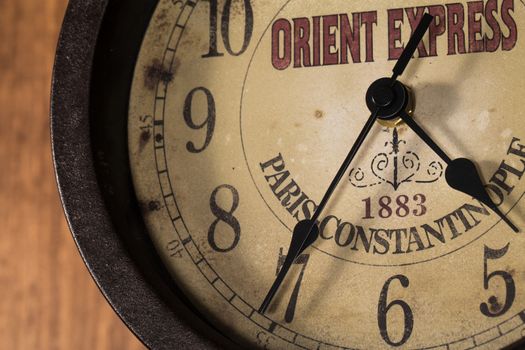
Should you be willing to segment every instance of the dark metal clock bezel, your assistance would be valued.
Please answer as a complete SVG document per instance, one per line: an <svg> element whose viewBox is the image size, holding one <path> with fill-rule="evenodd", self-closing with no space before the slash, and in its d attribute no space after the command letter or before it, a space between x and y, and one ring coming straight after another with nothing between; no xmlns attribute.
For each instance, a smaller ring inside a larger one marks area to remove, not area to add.
<svg viewBox="0 0 525 350"><path fill-rule="evenodd" d="M126 125L118 125L126 115L132 71L149 17L147 11L151 12L158 0L127 1L123 0L70 0L58 44L52 84L51 125L53 154L59 190L66 216L77 245L87 267L103 294L119 316L147 347L154 349L201 349L238 348L197 313L168 275L153 247L141 218L139 206L134 196L127 157L127 144ZM119 62L124 64L118 69L110 71ZM124 112L113 118L112 112Z"/></svg>

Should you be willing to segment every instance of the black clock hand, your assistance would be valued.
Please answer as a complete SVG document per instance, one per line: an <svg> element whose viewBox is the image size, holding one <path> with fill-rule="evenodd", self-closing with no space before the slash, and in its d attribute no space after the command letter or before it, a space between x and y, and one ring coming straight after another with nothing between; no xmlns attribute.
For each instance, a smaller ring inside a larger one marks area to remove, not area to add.
<svg viewBox="0 0 525 350"><path fill-rule="evenodd" d="M343 176L347 171L350 164L375 123L379 109L371 115L346 158L329 187L313 216L312 219L299 222L295 227L288 253L284 263L280 270L278 275L259 309L259 313L264 314L283 281L294 261L302 252L317 240L319 233L319 229L317 223L318 219Z"/></svg>
<svg viewBox="0 0 525 350"><path fill-rule="evenodd" d="M446 163L447 167L453 162L450 158L417 123L413 118L409 116L407 112L404 109L400 114L401 119L429 146L442 160Z"/></svg>
<svg viewBox="0 0 525 350"><path fill-rule="evenodd" d="M392 81L396 81L398 77L402 75L407 66L415 52L424 35L429 28L430 24L434 17L428 14L425 14L409 41L397 62L393 70L394 73L392 77Z"/></svg>
<svg viewBox="0 0 525 350"><path fill-rule="evenodd" d="M469 195L478 200L486 205L496 213L514 232L518 233L519 229L514 225L506 215L504 215L491 199L486 191L475 165L471 160L463 158L452 160L432 139L418 124L414 119L409 116L407 112L403 110L400 115L403 121L436 153L440 156L447 165L445 176L449 186L459 191Z"/></svg>
<svg viewBox="0 0 525 350"><path fill-rule="evenodd" d="M504 215L491 199L486 191L475 165L470 159L460 158L452 161L447 168L446 173L446 182L453 188L467 194L477 199L486 205L494 211L514 232L519 233L519 229L514 225L506 215Z"/></svg>
<svg viewBox="0 0 525 350"><path fill-rule="evenodd" d="M283 281L294 261L302 252L317 240L319 233L319 229L317 225L317 221L332 195L367 136L376 120L381 110L382 105L378 103L372 114L366 123L349 153L329 187L311 219L299 222L295 227L288 253L284 263L278 275L259 309L259 313L264 314ZM403 73L429 26L433 16L425 14L395 66L391 80L393 86L398 78Z"/></svg>

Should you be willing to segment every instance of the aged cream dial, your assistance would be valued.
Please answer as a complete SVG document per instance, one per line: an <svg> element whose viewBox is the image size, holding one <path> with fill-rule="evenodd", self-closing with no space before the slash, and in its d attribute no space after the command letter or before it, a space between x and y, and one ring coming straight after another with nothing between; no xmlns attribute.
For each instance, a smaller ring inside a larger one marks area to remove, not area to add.
<svg viewBox="0 0 525 350"><path fill-rule="evenodd" d="M449 187L444 177L445 163L404 123L376 124L320 219L320 238L297 259L268 312L263 315L256 311L283 263L295 224L310 217L369 114L364 96L372 81L388 75L424 12L436 16L405 76L399 78L414 94L412 115L450 156L474 159L492 198L513 223L524 230L525 124L521 123L525 48L518 33L525 24L525 4L519 1L498 0L438 4L428 1L353 1L161 0L147 31L138 60L130 97L129 120L129 148L135 187L151 237L173 278L199 310L222 331L246 348L288 349L475 348L504 348L525 338L525 270L523 233L516 234L482 203Z"/></svg>

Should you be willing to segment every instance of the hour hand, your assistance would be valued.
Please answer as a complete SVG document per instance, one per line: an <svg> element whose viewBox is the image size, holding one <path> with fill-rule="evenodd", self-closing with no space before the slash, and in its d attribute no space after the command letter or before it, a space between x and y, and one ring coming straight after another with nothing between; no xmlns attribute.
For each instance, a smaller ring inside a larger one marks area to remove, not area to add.
<svg viewBox="0 0 525 350"><path fill-rule="evenodd" d="M446 182L453 188L467 194L475 198L486 205L496 213L514 232L518 233L519 229L507 218L495 204L489 196L482 182L475 165L470 159L460 158L451 162L446 169Z"/></svg>
<svg viewBox="0 0 525 350"><path fill-rule="evenodd" d="M452 160L413 119L406 111L402 111L400 116L405 123L436 153L440 156L447 165L446 174L446 180L449 186L459 191L469 195L486 205L496 213L514 232L518 233L519 229L513 224L507 216L502 213L489 196L485 188L475 165L471 160L463 158Z"/></svg>
<svg viewBox="0 0 525 350"><path fill-rule="evenodd" d="M426 144L447 164L447 166L451 164L452 160L450 158L433 140L417 123L404 109L400 113L400 117Z"/></svg>

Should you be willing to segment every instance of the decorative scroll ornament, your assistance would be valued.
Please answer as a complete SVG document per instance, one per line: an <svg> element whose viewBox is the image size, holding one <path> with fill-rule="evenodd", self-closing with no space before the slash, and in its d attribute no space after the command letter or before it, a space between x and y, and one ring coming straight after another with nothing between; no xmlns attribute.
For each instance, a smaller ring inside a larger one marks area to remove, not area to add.
<svg viewBox="0 0 525 350"><path fill-rule="evenodd" d="M373 159L370 165L370 172L359 167L351 170L349 176L350 182L354 187L361 188L371 187L386 183L392 186L396 191L402 184L409 183L432 183L437 181L443 176L444 168L440 162L436 161L430 162L426 167L422 167L422 163L418 154L411 151L401 152L402 145L406 145L406 141L399 139L398 129L394 127L392 141L385 142L385 147L390 148L390 152L377 154Z"/></svg>

